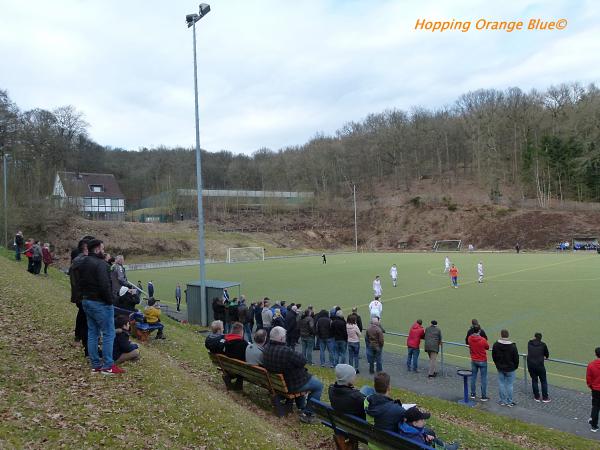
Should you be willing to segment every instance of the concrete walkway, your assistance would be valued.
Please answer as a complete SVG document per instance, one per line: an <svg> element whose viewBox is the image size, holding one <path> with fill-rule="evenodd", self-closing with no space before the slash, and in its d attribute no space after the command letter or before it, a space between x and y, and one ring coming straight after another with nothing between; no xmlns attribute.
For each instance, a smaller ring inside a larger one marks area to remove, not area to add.
<svg viewBox="0 0 600 450"><path fill-rule="evenodd" d="M496 373L489 373L487 394L490 399L487 403L477 400L475 408L527 422L593 439L600 440L600 433L592 433L587 422L591 411L591 396L589 392L582 392L549 385L550 403L539 403L534 400L530 384L525 392L523 380L518 378L514 384L513 400L518 404L511 408L498 405L498 386ZM427 378L428 357L421 352L419 373L409 372L406 366L406 358L402 355L384 352L383 359L383 368L391 377L393 386L419 394L456 402L463 397L463 378L456 374L459 367L446 364L445 375L440 374L434 378ZM369 378L368 368L363 345L361 349L361 357L359 365L360 375ZM314 352L313 361L319 362L319 352ZM416 403L410 398L401 398L404 403ZM480 394L479 379L477 385L478 397Z"/></svg>

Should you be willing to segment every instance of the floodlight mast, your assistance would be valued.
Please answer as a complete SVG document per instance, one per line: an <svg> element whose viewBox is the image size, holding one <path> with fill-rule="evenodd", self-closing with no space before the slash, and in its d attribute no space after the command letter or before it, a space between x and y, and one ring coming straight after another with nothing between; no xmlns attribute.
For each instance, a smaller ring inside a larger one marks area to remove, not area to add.
<svg viewBox="0 0 600 450"><path fill-rule="evenodd" d="M190 14L186 15L186 21L188 28L193 27L193 48L194 70L195 108L196 162L197 188L198 224L198 238L199 250L201 302L200 306L201 316L206 320L207 316L206 287L205 254L204 229L203 204L202 191L201 162L199 119L198 96L197 65L196 42L196 29L195 24L210 11L210 5L203 3L199 5L199 14Z"/></svg>

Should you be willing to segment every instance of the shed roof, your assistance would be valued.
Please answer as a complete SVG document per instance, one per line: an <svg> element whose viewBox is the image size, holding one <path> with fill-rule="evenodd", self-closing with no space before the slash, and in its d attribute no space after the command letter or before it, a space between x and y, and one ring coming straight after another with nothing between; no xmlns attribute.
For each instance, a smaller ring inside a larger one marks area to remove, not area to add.
<svg viewBox="0 0 600 450"><path fill-rule="evenodd" d="M242 285L240 284L242 283L234 281L212 280L205 280L205 286L209 288L214 288L221 289L233 287ZM195 286L200 287L201 285L200 281L191 281L187 282L187 286Z"/></svg>

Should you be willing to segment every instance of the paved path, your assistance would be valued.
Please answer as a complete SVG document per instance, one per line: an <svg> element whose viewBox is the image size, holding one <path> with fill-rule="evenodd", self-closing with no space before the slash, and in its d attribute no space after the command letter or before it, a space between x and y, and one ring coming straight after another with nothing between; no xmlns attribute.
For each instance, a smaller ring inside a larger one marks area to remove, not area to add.
<svg viewBox="0 0 600 450"><path fill-rule="evenodd" d="M488 373L488 394L490 401L483 403L477 400L475 408L533 423L600 441L600 433L592 433L587 422L591 408L591 397L589 392L582 392L553 386L549 386L550 403L539 403L534 401L530 384L525 392L523 379L515 379L513 399L518 405L512 408L500 406L497 402L499 398L496 373ZM390 374L393 386L420 394L457 402L463 395L463 378L455 374L459 367L446 364L445 373L431 379L427 377L428 357L421 352L419 373L407 372L405 356L392 353L383 353L383 369ZM362 348L359 367L361 376L368 377L368 364ZM314 352L312 361L319 362L319 352ZM401 399L405 403L414 403L411 398ZM480 395L480 386L478 381L478 392Z"/></svg>

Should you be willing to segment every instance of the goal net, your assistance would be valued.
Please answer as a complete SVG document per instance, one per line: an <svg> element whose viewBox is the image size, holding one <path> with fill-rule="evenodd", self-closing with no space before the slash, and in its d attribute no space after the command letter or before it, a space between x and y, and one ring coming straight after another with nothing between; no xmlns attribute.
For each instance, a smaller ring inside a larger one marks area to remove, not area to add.
<svg viewBox="0 0 600 450"><path fill-rule="evenodd" d="M461 251L462 240L439 240L434 242L433 251L438 252L457 251Z"/></svg>
<svg viewBox="0 0 600 450"><path fill-rule="evenodd" d="M597 237L573 237L572 248L574 251L581 250L588 250L597 251L600 247Z"/></svg>
<svg viewBox="0 0 600 450"><path fill-rule="evenodd" d="M237 248L228 248L227 255L227 263L232 263L239 262L264 260L264 247L239 247Z"/></svg>

